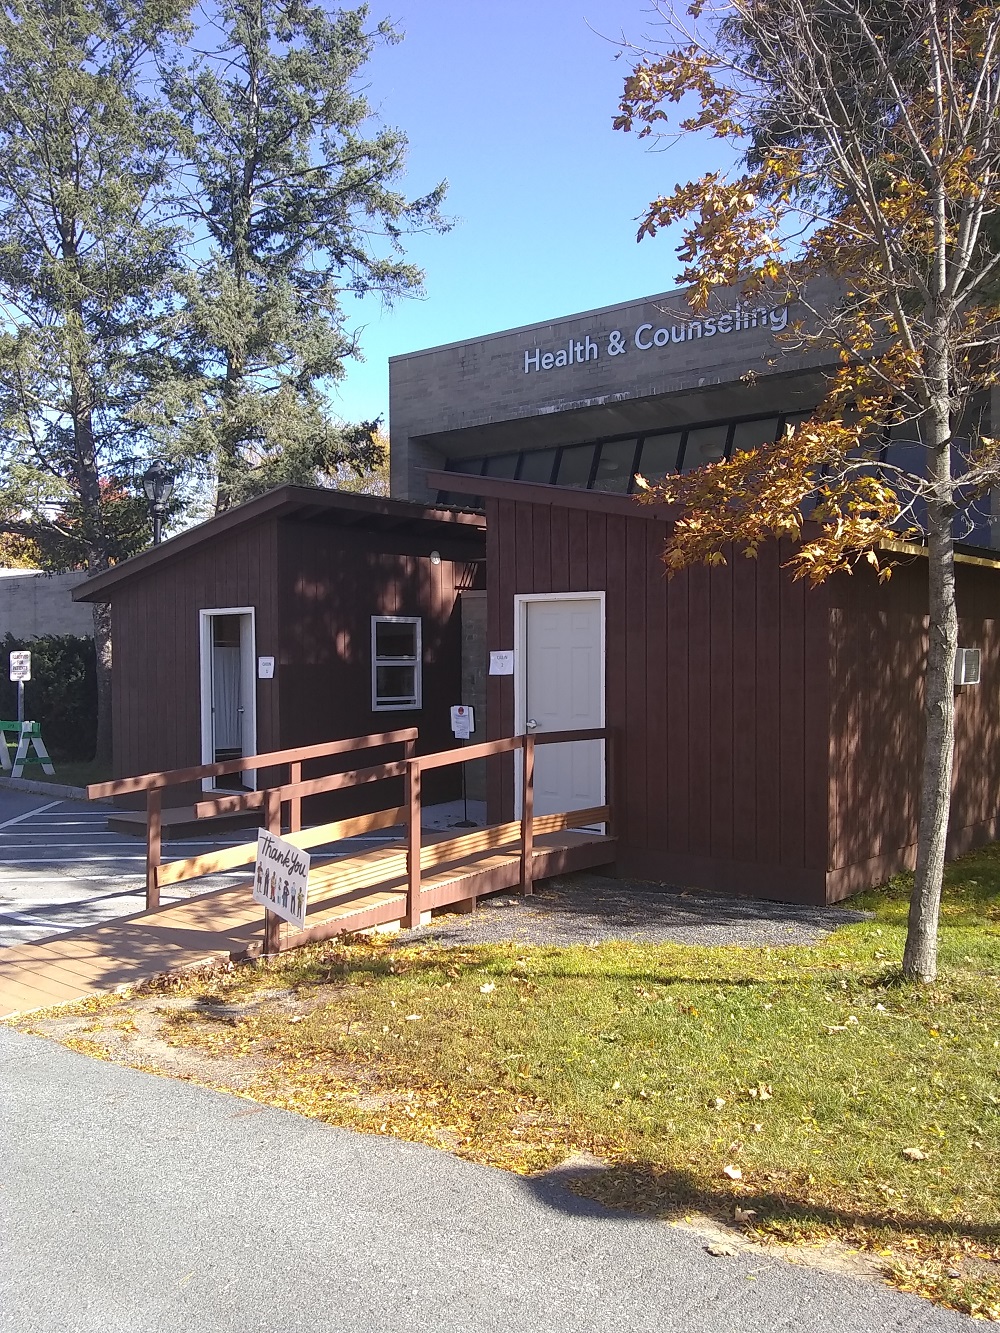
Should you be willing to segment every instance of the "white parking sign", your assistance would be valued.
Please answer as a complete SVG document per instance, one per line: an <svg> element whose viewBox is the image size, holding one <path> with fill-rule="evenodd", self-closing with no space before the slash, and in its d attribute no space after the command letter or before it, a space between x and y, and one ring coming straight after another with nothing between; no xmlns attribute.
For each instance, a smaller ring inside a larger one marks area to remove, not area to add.
<svg viewBox="0 0 1000 1333"><path fill-rule="evenodd" d="M9 678L13 683L31 680L31 652L26 650L10 651L10 669Z"/></svg>

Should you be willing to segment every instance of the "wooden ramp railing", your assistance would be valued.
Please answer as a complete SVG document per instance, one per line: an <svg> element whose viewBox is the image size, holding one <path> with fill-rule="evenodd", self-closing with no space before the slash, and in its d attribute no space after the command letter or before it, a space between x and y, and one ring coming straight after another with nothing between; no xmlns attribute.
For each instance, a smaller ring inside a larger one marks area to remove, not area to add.
<svg viewBox="0 0 1000 1333"><path fill-rule="evenodd" d="M167 788L248 771L288 765L288 782L279 786L208 799L194 804L193 818L202 819L228 813L264 808L267 828L274 833L281 833L281 805L287 801L289 808L288 831L300 835L303 797L350 786L359 773L361 782L405 775L404 763L413 756L418 734L416 727L394 731L253 755L206 765L150 773L92 785L86 789L89 800L146 792L147 853L146 858L146 908L159 907L161 886L254 862L256 855L256 841L208 856L162 866L162 796ZM302 781L302 763L354 752L399 744L403 749L403 761ZM333 831L357 821L342 821L338 824L309 829L301 846L308 847L352 834ZM371 824L354 832L387 825ZM201 862L211 862L211 868L200 868Z"/></svg>
<svg viewBox="0 0 1000 1333"><path fill-rule="evenodd" d="M451 863L471 862L483 853L516 845L521 889L528 895L533 892L535 837L603 823L611 835L612 813L610 798L601 806L535 816L534 811L535 750L538 745L599 741L604 743L605 791L613 791L613 736L607 728L513 736L420 756L415 755L416 729L379 734L93 785L88 788L89 799L143 791L147 793L146 908L159 906L160 888L255 862L257 841L161 865L161 831L159 817L163 790L171 786L252 769L289 765L289 781L258 790L211 797L194 805L195 819L263 808L266 829L286 838L301 849L325 845L372 831L402 825L404 830L406 888L401 924L408 928L420 923L423 873ZM424 843L422 835L422 774L430 770L487 759L522 751L519 819ZM357 817L301 829L301 801L308 796L400 777L404 778L404 804ZM302 761L401 743L403 759L302 780ZM265 912L264 951L272 954L280 949L280 917Z"/></svg>

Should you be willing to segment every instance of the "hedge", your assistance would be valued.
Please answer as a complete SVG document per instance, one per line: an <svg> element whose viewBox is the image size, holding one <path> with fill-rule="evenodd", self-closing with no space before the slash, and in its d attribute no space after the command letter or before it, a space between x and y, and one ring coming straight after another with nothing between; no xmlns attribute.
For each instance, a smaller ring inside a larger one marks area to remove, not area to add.
<svg viewBox="0 0 1000 1333"><path fill-rule="evenodd" d="M22 640L7 632L0 647L0 719L13 720L17 718L17 686L9 680L8 655L11 650L26 649L32 652L31 669L32 679L25 683L25 718L41 723L42 739L53 758L65 761L90 761L93 757L96 745L97 703L95 648L93 638L70 635L52 635Z"/></svg>

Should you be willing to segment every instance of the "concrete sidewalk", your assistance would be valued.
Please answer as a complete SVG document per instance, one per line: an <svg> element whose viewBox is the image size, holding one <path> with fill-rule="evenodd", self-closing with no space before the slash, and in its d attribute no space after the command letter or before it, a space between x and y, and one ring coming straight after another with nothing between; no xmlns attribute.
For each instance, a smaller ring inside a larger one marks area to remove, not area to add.
<svg viewBox="0 0 1000 1333"><path fill-rule="evenodd" d="M607 1212L550 1182L530 1181L472 1165L422 1146L357 1135L237 1098L83 1057L52 1043L0 1029L0 1233L0 1330L4 1333L349 1333L822 1333L945 1333L985 1326L879 1284L792 1265L768 1253L711 1258L699 1236L663 1224Z"/></svg>

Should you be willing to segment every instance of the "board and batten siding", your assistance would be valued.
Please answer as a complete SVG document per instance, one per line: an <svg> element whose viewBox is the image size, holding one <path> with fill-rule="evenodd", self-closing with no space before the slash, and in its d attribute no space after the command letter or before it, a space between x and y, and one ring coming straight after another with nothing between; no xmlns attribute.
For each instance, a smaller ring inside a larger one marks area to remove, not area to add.
<svg viewBox="0 0 1000 1333"><path fill-rule="evenodd" d="M923 706L928 633L926 560L921 557L901 557L888 583L879 585L869 569L830 581L830 647L831 703L829 816L830 824L829 898L832 902L915 866L924 731ZM1000 570L960 562L956 566L956 591L959 614L959 645L981 649L981 683L956 688L956 725L953 788L948 851L953 857L1000 835Z"/></svg>
<svg viewBox="0 0 1000 1333"><path fill-rule="evenodd" d="M112 604L112 631L114 650L113 737L115 775L125 776L201 763L200 611L210 608L254 607L257 655L276 655L278 648L277 587L277 523L266 520L219 536L186 554L133 578L115 589ZM279 747L277 682L257 680L257 752ZM171 800L181 804L182 791L171 789Z"/></svg>
<svg viewBox="0 0 1000 1333"><path fill-rule="evenodd" d="M450 726L450 705L461 702L461 638L459 593L480 578L481 563L472 559L473 542L444 535L364 531L360 528L287 521L281 522L279 571L281 639L278 661L283 745L288 746L417 726L421 754L456 745ZM423 667L421 708L379 712L372 709L371 620L373 616L420 617ZM402 783L377 784L379 789L339 795L337 802L316 800L311 806L347 812L398 804L402 799ZM458 768L427 774L427 799L451 799L459 790ZM399 757L398 750L390 753L373 752L365 757L366 764ZM471 535L478 553L482 540L477 529ZM431 549L441 554L440 564L430 562Z"/></svg>
<svg viewBox="0 0 1000 1333"><path fill-rule="evenodd" d="M617 785L613 794L619 872L659 881L803 902L824 902L828 861L829 651L827 596L793 581L781 566L791 553L786 544L767 547L754 562L739 556L718 569L695 568L666 580L661 557L668 526L662 518L601 503L600 497L556 496L546 503L487 498L490 649L514 647L514 596L527 593L607 592L606 720L618 737ZM489 711L491 735L510 734L513 724L513 679L490 677ZM496 764L490 780L490 808L506 819L512 811L513 768Z"/></svg>

